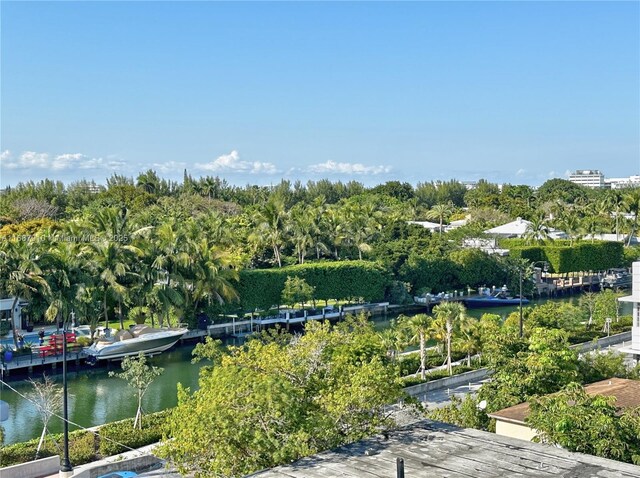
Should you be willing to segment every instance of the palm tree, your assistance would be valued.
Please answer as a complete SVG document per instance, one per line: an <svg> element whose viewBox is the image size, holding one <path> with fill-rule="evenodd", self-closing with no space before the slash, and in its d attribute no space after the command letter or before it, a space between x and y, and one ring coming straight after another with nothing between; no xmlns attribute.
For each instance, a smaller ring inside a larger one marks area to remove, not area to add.
<svg viewBox="0 0 640 478"><path fill-rule="evenodd" d="M130 264L133 262L133 257L141 254L141 249L115 241L105 240L93 242L85 247L83 253L91 263L97 278L97 282L102 294L105 327L108 327L109 317L107 304L109 297L113 297L121 304L127 293L126 279L132 275ZM123 318L120 312L120 326L124 328Z"/></svg>
<svg viewBox="0 0 640 478"><path fill-rule="evenodd" d="M543 243L549 236L549 228L547 219L542 215L537 216L533 217L526 229L526 230L523 236L526 244Z"/></svg>
<svg viewBox="0 0 640 478"><path fill-rule="evenodd" d="M570 246L574 246L573 245L574 240L580 239L581 235L581 225L580 220L576 214L570 212L567 214L563 214L559 221L560 228L565 231L569 237L570 242Z"/></svg>
<svg viewBox="0 0 640 478"><path fill-rule="evenodd" d="M256 227L256 237L261 241L268 243L273 249L274 255L279 267L282 267L282 263L280 249L284 240L284 236L289 227L287 222L288 216L284 201L279 195L272 195L266 203L260 208L256 212L254 219Z"/></svg>
<svg viewBox="0 0 640 478"><path fill-rule="evenodd" d="M478 332L478 321L471 317L465 316L463 320L460 322L458 339L456 340L457 346L460 350L466 353L467 362L467 366L471 368L471 356L479 351L481 345Z"/></svg>
<svg viewBox="0 0 640 478"><path fill-rule="evenodd" d="M393 362L396 360L400 351L404 349L409 342L409 338L407 332L406 322L407 317L402 316L397 320L392 320L389 328L383 330L377 333L382 345L387 349L387 354Z"/></svg>
<svg viewBox="0 0 640 478"><path fill-rule="evenodd" d="M89 280L85 272L90 266L84 262L76 244L64 241L48 244L48 253L43 258L43 270L45 279L49 285L49 306L45 314L48 320L58 324L61 318L66 318L75 304L79 290Z"/></svg>
<svg viewBox="0 0 640 478"><path fill-rule="evenodd" d="M145 172L138 175L136 183L136 186L143 189L145 191L150 194L156 194L159 190L160 183L160 179L155 171L150 169Z"/></svg>
<svg viewBox="0 0 640 478"><path fill-rule="evenodd" d="M443 228L443 224L444 220L450 216L453 211L453 204L450 202L446 203L442 203L434 205L426 214L427 219L439 221L439 233L442 234Z"/></svg>
<svg viewBox="0 0 640 478"><path fill-rule="evenodd" d="M322 218L321 225L333 247L333 253L335 260L339 260L339 248L346 239L347 234L346 227L346 219L342 209L335 205L331 205L326 209L326 213Z"/></svg>
<svg viewBox="0 0 640 478"><path fill-rule="evenodd" d="M290 211L291 223L291 238L293 242L299 264L303 264L308 248L313 245L313 235L315 226L314 219L311 208L301 203L294 206Z"/></svg>
<svg viewBox="0 0 640 478"><path fill-rule="evenodd" d="M376 208L372 201L353 200L347 203L345 207L345 222L348 232L344 239L344 241L349 243L357 248L359 260L362 260L362 253L371 251L370 243L374 236L381 226L377 219Z"/></svg>
<svg viewBox="0 0 640 478"><path fill-rule="evenodd" d="M426 343L432 327L433 318L426 314L417 314L409 319L407 325L412 335L410 339L412 343L418 342L420 349L420 366L419 370L421 374L421 378L423 381L426 377Z"/></svg>
<svg viewBox="0 0 640 478"><path fill-rule="evenodd" d="M328 248L323 239L322 229L321 226L323 217L327 208L324 196L319 196L314 199L310 209L310 213L313 219L311 231L312 239L312 245L316 252L316 259L320 259L322 253L328 252Z"/></svg>
<svg viewBox="0 0 640 478"><path fill-rule="evenodd" d="M178 290L185 283L181 272L189 267L193 260L187 251L188 244L182 227L177 227L173 220L169 220L156 228L149 248L145 250L146 257L152 258L151 266L166 278L163 283L154 285L153 295L163 305L164 315L168 321L169 315L169 308L183 302L184 298ZM162 314L160 320L162 326Z"/></svg>
<svg viewBox="0 0 640 478"><path fill-rule="evenodd" d="M207 239L203 238L198 242L192 244L193 264L191 271L192 277L190 290L193 302L194 312L197 310L199 302L205 300L209 302L214 301L220 304L238 299L238 294L230 281L238 281L238 273L236 268L232 268L233 264L231 256L210 243Z"/></svg>
<svg viewBox="0 0 640 478"><path fill-rule="evenodd" d="M435 306L433 310L436 319L443 321L445 325L445 336L447 352L447 369L450 375L452 375L451 354L451 343L454 330L459 327L466 315L466 309L460 302L446 302Z"/></svg>
<svg viewBox="0 0 640 478"><path fill-rule="evenodd" d="M11 309L12 329L14 345L18 349L18 336L15 317L18 301L22 299L27 300L39 293L45 296L49 294L49 286L42 275L42 271L39 265L40 255L36 247L27 241L20 241L3 239L0 243L0 290L13 298Z"/></svg>

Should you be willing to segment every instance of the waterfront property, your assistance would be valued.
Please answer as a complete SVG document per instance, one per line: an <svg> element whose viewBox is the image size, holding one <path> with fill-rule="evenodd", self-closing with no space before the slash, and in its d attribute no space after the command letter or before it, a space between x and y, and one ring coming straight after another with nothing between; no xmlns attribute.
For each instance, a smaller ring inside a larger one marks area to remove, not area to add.
<svg viewBox="0 0 640 478"><path fill-rule="evenodd" d="M587 385L583 388L588 395L614 396L616 399L616 407L623 411L628 408L640 406L640 381L617 378L612 378ZM538 434L525 422L530 412L530 407L528 401L514 406L503 409L488 415L496 420L496 433L499 435L530 441Z"/></svg>
<svg viewBox="0 0 640 478"><path fill-rule="evenodd" d="M621 351L633 355L640 362L640 262L634 262L632 268L632 294L629 296L622 297L618 300L623 303L631 303L633 307L632 314L632 339L630 347L624 349Z"/></svg>
<svg viewBox="0 0 640 478"><path fill-rule="evenodd" d="M514 476L537 478L564 476L580 477L605 476L612 478L637 478L640 474L640 467L607 459L567 451L563 449L537 444L478 430L464 429L442 423L423 420L383 436L377 436L299 460L291 464L252 474L252 478L376 478L386 478L396 476L442 478L510 478ZM403 470L402 474L396 471L400 466Z"/></svg>

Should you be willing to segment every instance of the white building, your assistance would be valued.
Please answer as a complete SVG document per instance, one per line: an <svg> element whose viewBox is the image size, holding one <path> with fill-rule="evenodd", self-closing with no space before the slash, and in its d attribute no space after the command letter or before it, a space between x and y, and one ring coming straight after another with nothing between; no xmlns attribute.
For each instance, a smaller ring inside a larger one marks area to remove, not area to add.
<svg viewBox="0 0 640 478"><path fill-rule="evenodd" d="M484 233L495 237L514 238L522 238L526 233L532 223L519 217L515 221L483 231ZM551 239L564 239L568 237L566 233L556 229L548 228L548 237Z"/></svg>
<svg viewBox="0 0 640 478"><path fill-rule="evenodd" d="M436 223L428 221L407 221L408 224L418 225L433 232L439 231L442 229L446 229L444 223L441 229L440 223Z"/></svg>
<svg viewBox="0 0 640 478"><path fill-rule="evenodd" d="M603 173L598 170L578 170L569 175L569 181L577 184L592 188L604 188L605 184L604 177Z"/></svg>
<svg viewBox="0 0 640 478"><path fill-rule="evenodd" d="M619 298L619 301L624 302L631 302L633 305L632 320L632 338L631 345L620 350L623 352L634 355L637 360L640 360L640 262L634 262L632 268L632 295Z"/></svg>
<svg viewBox="0 0 640 478"><path fill-rule="evenodd" d="M611 178L605 179L604 183L605 188L614 189L620 189L634 187L640 187L640 175L636 175L625 178Z"/></svg>
<svg viewBox="0 0 640 478"><path fill-rule="evenodd" d="M10 322L12 318L12 312L11 308L14 302L14 297L10 297L12 298L0 299L0 320L5 320ZM16 304L15 314L13 316L14 322L13 326L18 330L22 329L24 324L22 322L22 308L28 305L28 302L20 299Z"/></svg>

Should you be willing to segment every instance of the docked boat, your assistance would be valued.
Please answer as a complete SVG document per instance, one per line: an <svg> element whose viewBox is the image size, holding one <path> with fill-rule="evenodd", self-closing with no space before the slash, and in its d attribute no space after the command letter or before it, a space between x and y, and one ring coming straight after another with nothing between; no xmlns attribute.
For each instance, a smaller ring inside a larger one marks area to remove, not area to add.
<svg viewBox="0 0 640 478"><path fill-rule="evenodd" d="M525 298L515 297L511 296L508 290L503 289L497 291L492 295L483 295L476 297L471 297L464 300L465 306L469 308L482 308L491 307L514 306L520 305L521 303L524 305L529 303L529 300Z"/></svg>
<svg viewBox="0 0 640 478"><path fill-rule="evenodd" d="M605 275L601 280L602 288L621 289L630 288L632 284L632 276L627 269L621 268L617 268L615 269L609 269Z"/></svg>
<svg viewBox="0 0 640 478"><path fill-rule="evenodd" d="M113 359L122 358L127 356L138 355L141 351L146 355L161 353L174 345L189 329L184 328L162 329L154 328L144 325L136 325L127 330L120 330L113 334L109 333L100 337L90 346L83 349L89 362L93 362L104 359Z"/></svg>

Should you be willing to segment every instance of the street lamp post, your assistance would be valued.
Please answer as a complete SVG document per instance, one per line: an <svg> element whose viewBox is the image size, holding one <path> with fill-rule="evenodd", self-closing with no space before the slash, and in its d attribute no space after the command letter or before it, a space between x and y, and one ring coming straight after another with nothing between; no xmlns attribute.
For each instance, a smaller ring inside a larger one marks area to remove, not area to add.
<svg viewBox="0 0 640 478"><path fill-rule="evenodd" d="M524 335L523 324L523 289L522 291L523 285L523 269L522 265L519 269L519 286L520 290L519 305L519 335L521 339ZM543 265L543 271L546 272L548 264L546 261L537 261L532 264L533 269L539 263Z"/></svg>
<svg viewBox="0 0 640 478"><path fill-rule="evenodd" d="M59 478L67 478L73 476L73 468L71 465L69 458L68 422L68 408L67 369L67 336L66 338L67 321L63 321L62 340L63 364L63 456L60 465Z"/></svg>
<svg viewBox="0 0 640 478"><path fill-rule="evenodd" d="M523 270L522 265L519 269L519 337L522 338L523 336L523 289L522 291L523 283Z"/></svg>

